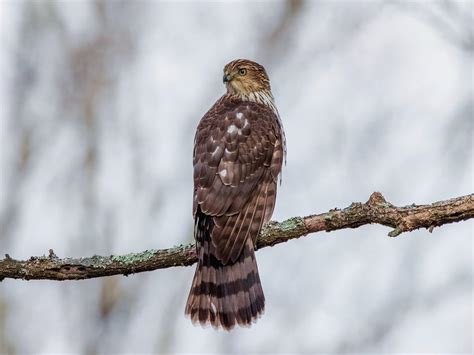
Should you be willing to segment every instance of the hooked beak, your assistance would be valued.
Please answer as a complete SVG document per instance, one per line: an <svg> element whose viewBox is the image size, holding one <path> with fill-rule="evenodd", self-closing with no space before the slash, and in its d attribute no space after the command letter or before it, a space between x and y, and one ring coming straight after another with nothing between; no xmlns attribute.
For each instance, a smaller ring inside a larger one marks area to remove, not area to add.
<svg viewBox="0 0 474 355"><path fill-rule="evenodd" d="M226 83L231 81L232 80L232 76L229 74L224 74L223 79L223 83Z"/></svg>

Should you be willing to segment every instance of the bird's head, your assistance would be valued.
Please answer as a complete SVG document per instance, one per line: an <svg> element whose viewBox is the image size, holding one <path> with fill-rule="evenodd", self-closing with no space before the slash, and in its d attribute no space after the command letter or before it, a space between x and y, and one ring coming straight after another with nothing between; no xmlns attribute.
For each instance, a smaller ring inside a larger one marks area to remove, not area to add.
<svg viewBox="0 0 474 355"><path fill-rule="evenodd" d="M259 92L266 92L271 93L271 89L269 79L264 67L257 63L246 59L237 59L227 64L224 68L224 72L223 81L226 86L228 95L229 94L245 95L244 96Z"/></svg>

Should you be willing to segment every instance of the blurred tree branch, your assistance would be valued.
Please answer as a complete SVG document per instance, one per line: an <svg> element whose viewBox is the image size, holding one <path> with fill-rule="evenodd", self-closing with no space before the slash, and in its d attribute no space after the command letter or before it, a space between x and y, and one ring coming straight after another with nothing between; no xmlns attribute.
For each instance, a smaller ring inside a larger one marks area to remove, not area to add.
<svg viewBox="0 0 474 355"><path fill-rule="evenodd" d="M449 0L426 2L418 1L407 1L395 0L393 3L429 24L443 37L450 43L465 51L470 52L474 51L474 36L472 28L473 17L472 4Z"/></svg>
<svg viewBox="0 0 474 355"><path fill-rule="evenodd" d="M397 207L386 201L380 193L374 192L366 203L353 203L345 209L334 209L322 214L291 218L280 223L272 222L265 226L257 241L257 249L274 245L312 233L323 231L330 231L349 228L355 228L368 224L380 224L394 229L387 234L391 237L395 237L402 233L426 227L431 233L434 227L470 219L474 217L474 194L464 196L438 202L428 205L411 205L403 207ZM159 250L148 250L143 252L117 256L96 256L81 258L69 258L59 259L51 249L48 256L32 257L27 260L14 260L7 253L4 259L0 260L0 280L7 278L30 280L46 279L51 280L79 280L120 274L127 275L135 273L177 266L188 266L194 264L196 260L194 245L190 244Z"/></svg>

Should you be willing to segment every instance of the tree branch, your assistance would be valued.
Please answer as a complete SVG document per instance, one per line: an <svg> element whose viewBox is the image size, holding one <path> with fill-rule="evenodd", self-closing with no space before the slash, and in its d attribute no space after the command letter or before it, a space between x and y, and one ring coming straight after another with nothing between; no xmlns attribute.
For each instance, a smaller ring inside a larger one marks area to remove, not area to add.
<svg viewBox="0 0 474 355"><path fill-rule="evenodd" d="M275 245L286 241L304 236L311 233L349 228L356 228L363 225L375 223L394 228L387 234L393 238L402 233L426 227L431 233L434 227L450 223L466 220L474 217L474 194L469 195L438 202L428 205L411 205L403 207L397 207L386 201L380 193L374 192L366 203L353 203L345 209L334 209L322 214L291 218L280 223L272 222L265 226L257 241L257 249ZM96 256L75 259L71 258L59 259L51 249L48 256L32 257L27 260L14 260L7 253L4 259L0 260L0 281L6 278L33 280L45 279L52 280L77 280L122 274L127 275L135 273L177 266L188 266L194 264L197 260L193 244L177 246L169 249L153 250L117 256Z"/></svg>

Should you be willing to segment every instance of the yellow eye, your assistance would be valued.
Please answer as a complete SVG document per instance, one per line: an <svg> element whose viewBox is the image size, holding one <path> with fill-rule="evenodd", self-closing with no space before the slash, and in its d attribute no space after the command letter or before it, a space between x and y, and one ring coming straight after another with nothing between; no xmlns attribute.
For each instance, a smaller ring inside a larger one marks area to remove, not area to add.
<svg viewBox="0 0 474 355"><path fill-rule="evenodd" d="M240 70L239 68L239 74L242 76L246 75L247 71L245 68L241 68Z"/></svg>

